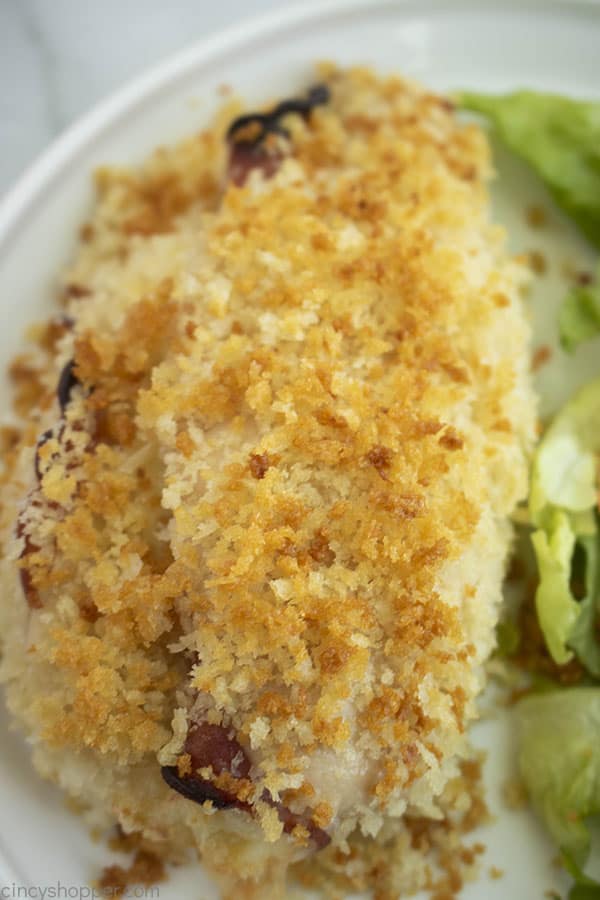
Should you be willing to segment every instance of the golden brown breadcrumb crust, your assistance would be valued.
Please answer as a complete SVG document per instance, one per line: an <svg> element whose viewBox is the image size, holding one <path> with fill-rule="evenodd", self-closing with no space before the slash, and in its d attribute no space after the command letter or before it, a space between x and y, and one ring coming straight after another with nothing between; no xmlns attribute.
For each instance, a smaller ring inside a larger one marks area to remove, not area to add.
<svg viewBox="0 0 600 900"><path fill-rule="evenodd" d="M28 484L15 545L12 498L4 505L5 541L42 611L28 652L31 670L52 671L51 688L18 711L48 746L90 750L104 767L144 765L166 755L184 776L190 764L171 731L174 710L232 728L253 759L252 781L236 781L223 772L212 780L255 805L267 841L278 841L283 829L273 807L259 801L264 789L323 828L348 823L336 854L354 852L343 841L357 824L374 834L387 814L399 818L408 801L410 835L445 786L479 687L477 629L485 627L489 647L496 598L481 597L478 572L449 577L471 546L484 539L501 566L508 534L494 531L524 490L526 447L533 415L524 379L527 333L514 293L515 275L501 255L499 235L486 223L488 148L478 127L458 123L450 103L395 77L380 80L366 70L323 69L333 100L306 120L289 116L289 154L275 178L266 181L255 173L242 188L224 182L224 114L212 128L173 149L159 150L137 173L104 169L97 175L98 208L82 232L81 251L62 291L68 320L51 322L39 335L37 356L20 356L12 365L17 412L29 415L21 435L5 431L5 485L16 484L48 419L53 432L36 450L39 479ZM355 760L358 802L327 794L310 768L319 753L334 768ZM71 356L77 381L61 421L54 405L52 383ZM514 343L495 345L489 336L499 329L514 330ZM309 832L298 824L293 836L308 847ZM510 467L506 489L496 473Z"/></svg>

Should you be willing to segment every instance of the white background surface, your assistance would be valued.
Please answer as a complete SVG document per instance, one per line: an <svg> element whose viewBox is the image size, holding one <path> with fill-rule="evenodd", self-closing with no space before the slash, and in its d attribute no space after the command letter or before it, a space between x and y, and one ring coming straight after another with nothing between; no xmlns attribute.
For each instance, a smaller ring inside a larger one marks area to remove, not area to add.
<svg viewBox="0 0 600 900"><path fill-rule="evenodd" d="M0 198L33 159L66 127L99 100L129 79L178 49L240 20L288 5L284 0L0 0Z"/></svg>

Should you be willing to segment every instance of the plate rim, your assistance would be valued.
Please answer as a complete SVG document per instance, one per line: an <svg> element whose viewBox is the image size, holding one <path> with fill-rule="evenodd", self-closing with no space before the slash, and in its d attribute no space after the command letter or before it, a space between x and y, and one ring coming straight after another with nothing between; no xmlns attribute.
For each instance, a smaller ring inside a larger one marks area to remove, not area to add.
<svg viewBox="0 0 600 900"><path fill-rule="evenodd" d="M443 11L503 12L524 15L531 11L579 16L592 14L600 23L600 0L476 0L354 0L297 0L291 5L244 18L240 23L217 31L205 38L191 43L150 66L92 105L89 110L79 116L47 145L0 199L0 255L4 252L33 206L64 172L66 168L104 132L116 125L132 110L146 104L162 92L168 90L197 67L214 62L220 55L301 26L315 26L332 17L344 15L357 15L397 10L401 12L412 6L420 15Z"/></svg>

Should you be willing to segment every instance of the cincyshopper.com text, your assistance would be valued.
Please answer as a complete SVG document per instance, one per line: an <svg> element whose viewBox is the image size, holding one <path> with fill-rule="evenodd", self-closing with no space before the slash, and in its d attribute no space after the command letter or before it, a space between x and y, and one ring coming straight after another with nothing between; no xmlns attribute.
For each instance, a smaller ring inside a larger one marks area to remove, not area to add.
<svg viewBox="0 0 600 900"><path fill-rule="evenodd" d="M84 885L66 885L59 881L53 884L28 886L14 884L6 885L0 885L0 900L105 900L105 898L139 898L139 900L157 900L160 896L160 888L156 886L144 886L140 885L125 887L99 887Z"/></svg>

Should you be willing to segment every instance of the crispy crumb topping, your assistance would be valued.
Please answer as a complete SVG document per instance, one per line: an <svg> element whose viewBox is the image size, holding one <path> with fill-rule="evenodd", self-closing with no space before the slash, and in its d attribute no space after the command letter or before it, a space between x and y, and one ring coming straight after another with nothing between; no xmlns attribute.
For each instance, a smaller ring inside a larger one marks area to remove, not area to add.
<svg viewBox="0 0 600 900"><path fill-rule="evenodd" d="M31 664L52 669L52 687L31 705L42 739L54 746L85 748L126 766L154 760L167 744L180 778L191 774L182 733L173 734L174 715L231 729L253 765L242 800L253 803L267 841L278 842L284 829L276 805L282 796L299 823L289 830L299 846L309 846L311 830L297 818L308 810L315 827L376 834L386 816L429 816L452 771L480 682L476 666L489 649L507 533L501 523L525 488L532 401L525 385L527 332L514 292L520 272L502 257L502 235L487 222L488 147L478 127L458 123L450 103L398 78L377 79L370 71L324 68L332 100L305 119L286 116L287 148L276 172L252 172L241 186L227 182L223 138L231 106L204 132L172 149L160 149L138 172L104 169L97 176L98 204L62 293L68 319L42 329L37 357L20 356L12 365L17 410L29 417L22 434L5 432L7 485L31 455L41 420L52 427L35 451L39 475L27 488L15 554L41 606ZM69 358L76 380L61 418L52 387ZM495 561L497 579L490 583L478 568L485 553ZM225 771L211 775L239 796L240 782ZM353 789L340 790L345 770Z"/></svg>

